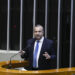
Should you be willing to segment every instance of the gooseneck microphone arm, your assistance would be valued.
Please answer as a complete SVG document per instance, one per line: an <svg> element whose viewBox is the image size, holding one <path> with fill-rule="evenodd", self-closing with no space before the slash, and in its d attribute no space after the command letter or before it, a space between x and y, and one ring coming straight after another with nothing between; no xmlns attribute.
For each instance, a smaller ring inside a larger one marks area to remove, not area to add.
<svg viewBox="0 0 75 75"><path fill-rule="evenodd" d="M20 53L19 51L18 53L17 53L10 57L9 66L8 68L11 69L12 68L11 59Z"/></svg>
<svg viewBox="0 0 75 75"><path fill-rule="evenodd" d="M12 63L11 62L12 58L19 54L21 52L19 52L15 54L10 57L10 59L8 69L11 69L12 67ZM23 50L22 48L23 51L28 49L30 46L25 47Z"/></svg>

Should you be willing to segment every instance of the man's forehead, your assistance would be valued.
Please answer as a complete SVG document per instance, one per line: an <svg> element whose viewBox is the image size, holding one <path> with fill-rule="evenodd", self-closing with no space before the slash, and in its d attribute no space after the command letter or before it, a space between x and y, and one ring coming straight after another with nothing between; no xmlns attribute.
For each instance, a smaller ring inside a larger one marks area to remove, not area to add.
<svg viewBox="0 0 75 75"><path fill-rule="evenodd" d="M44 28L41 26L37 26L39 27L34 27L34 29L38 29L39 30Z"/></svg>

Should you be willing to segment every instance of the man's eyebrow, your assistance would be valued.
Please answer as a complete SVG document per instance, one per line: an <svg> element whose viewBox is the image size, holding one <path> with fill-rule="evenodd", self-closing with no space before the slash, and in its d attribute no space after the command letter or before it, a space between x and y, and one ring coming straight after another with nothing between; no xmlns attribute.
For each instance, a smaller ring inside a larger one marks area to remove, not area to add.
<svg viewBox="0 0 75 75"><path fill-rule="evenodd" d="M37 32L42 32L40 31L34 31Z"/></svg>

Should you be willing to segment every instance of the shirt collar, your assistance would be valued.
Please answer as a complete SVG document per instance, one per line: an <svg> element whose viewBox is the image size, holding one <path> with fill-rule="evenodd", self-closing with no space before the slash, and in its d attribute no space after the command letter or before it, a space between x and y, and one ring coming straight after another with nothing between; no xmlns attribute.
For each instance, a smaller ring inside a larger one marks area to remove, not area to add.
<svg viewBox="0 0 75 75"><path fill-rule="evenodd" d="M39 42L43 42L44 38L43 36L39 41ZM36 39L36 41L37 41L37 40Z"/></svg>

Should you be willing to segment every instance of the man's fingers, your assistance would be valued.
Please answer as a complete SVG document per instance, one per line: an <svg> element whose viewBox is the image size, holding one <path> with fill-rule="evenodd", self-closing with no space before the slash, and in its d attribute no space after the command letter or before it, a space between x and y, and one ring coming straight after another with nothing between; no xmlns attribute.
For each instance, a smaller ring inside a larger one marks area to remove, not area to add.
<svg viewBox="0 0 75 75"><path fill-rule="evenodd" d="M50 59L50 55L46 52L44 52L43 56L47 58L45 59Z"/></svg>
<svg viewBox="0 0 75 75"><path fill-rule="evenodd" d="M45 54L42 55L45 56Z"/></svg>
<svg viewBox="0 0 75 75"><path fill-rule="evenodd" d="M46 52L44 52L43 56L47 56L49 54Z"/></svg>
<svg viewBox="0 0 75 75"><path fill-rule="evenodd" d="M20 49L20 53L23 54L26 52L22 50L21 51Z"/></svg>
<svg viewBox="0 0 75 75"><path fill-rule="evenodd" d="M22 50L18 51L21 53L24 51Z"/></svg>
<svg viewBox="0 0 75 75"><path fill-rule="evenodd" d="M44 58L45 56L47 60L48 58L48 54L43 54Z"/></svg>
<svg viewBox="0 0 75 75"><path fill-rule="evenodd" d="M46 51L45 54L48 54Z"/></svg>
<svg viewBox="0 0 75 75"><path fill-rule="evenodd" d="M48 59L47 56L46 59Z"/></svg>
<svg viewBox="0 0 75 75"><path fill-rule="evenodd" d="M46 53L44 54L42 55L46 57L49 55Z"/></svg>

